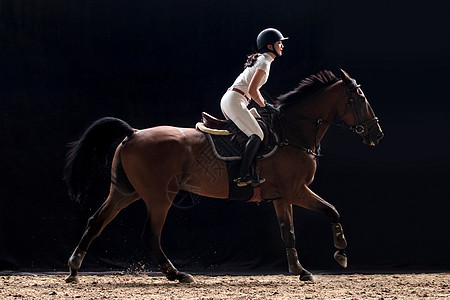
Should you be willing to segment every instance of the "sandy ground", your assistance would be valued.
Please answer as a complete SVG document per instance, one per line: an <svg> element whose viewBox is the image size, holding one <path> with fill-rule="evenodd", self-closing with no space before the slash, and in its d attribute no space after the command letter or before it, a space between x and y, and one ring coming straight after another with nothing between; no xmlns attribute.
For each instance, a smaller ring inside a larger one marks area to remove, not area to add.
<svg viewBox="0 0 450 300"><path fill-rule="evenodd" d="M356 274L346 275L315 275L316 282L310 283L300 282L298 276L282 275L247 276L195 276L196 284L182 284L168 281L158 274L116 275L82 275L78 284L68 284L64 282L64 275L6 275L0 276L0 299L160 299L424 299L450 299L450 273L432 273L428 274L405 274L371 275Z"/></svg>

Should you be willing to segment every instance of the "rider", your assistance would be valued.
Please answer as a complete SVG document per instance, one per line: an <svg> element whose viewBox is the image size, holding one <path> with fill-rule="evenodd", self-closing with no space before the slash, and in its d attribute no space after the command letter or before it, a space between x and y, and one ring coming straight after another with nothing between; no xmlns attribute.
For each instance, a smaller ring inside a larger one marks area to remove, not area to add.
<svg viewBox="0 0 450 300"><path fill-rule="evenodd" d="M242 131L249 137L245 147L239 172L239 177L234 180L239 187L250 185L257 186L266 180L263 178L255 179L252 175L252 165L264 136L263 132L257 122L255 118L247 108L247 106L252 99L261 107L265 107L267 103L263 98L259 90L261 86L267 82L271 64L276 57L281 56L284 46L282 41L289 39L281 34L281 32L273 28L268 28L260 32L257 38L257 47L258 53L250 54L244 66L244 71L240 74L232 85L223 96L221 100L221 108L224 115L227 119L231 119L237 126Z"/></svg>

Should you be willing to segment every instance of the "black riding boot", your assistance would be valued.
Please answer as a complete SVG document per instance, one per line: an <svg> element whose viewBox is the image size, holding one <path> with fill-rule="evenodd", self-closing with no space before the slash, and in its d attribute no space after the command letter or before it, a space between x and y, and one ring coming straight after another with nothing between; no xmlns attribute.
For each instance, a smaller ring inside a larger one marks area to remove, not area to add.
<svg viewBox="0 0 450 300"><path fill-rule="evenodd" d="M261 138L255 134L250 136L246 144L242 158L239 174L240 177L234 180L237 184L237 186L241 187L246 186L250 184L255 187L258 186L266 180L262 178L257 179L252 177L252 165L261 144Z"/></svg>

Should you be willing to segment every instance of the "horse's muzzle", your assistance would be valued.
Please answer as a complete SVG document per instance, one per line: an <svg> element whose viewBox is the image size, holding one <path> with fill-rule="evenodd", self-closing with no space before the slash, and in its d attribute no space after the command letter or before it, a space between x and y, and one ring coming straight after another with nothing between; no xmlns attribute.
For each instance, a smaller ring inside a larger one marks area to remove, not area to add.
<svg viewBox="0 0 450 300"><path fill-rule="evenodd" d="M380 140L384 137L384 134L378 122L374 124L376 125L370 128L367 135L363 136L363 143L370 146L376 146L378 145Z"/></svg>

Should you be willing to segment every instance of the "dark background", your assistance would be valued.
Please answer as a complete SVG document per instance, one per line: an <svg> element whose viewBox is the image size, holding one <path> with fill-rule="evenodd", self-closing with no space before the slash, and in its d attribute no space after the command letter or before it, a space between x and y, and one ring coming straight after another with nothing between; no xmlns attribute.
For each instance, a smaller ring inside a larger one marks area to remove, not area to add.
<svg viewBox="0 0 450 300"><path fill-rule="evenodd" d="M262 90L273 98L294 88L302 78L323 69L329 69L338 74L338 68L343 68L360 83L381 122L385 137L377 148L365 147L358 136L333 128L327 133L313 190L339 209L348 241L349 271L364 270L368 271L449 270L450 262L448 178L450 174L449 133L449 23L446 10L434 1L414 3L407 1L378 1L374 2L317 0L303 1L153 1L97 0L40 1L0 0L0 270L65 270L67 260L80 238L87 221L106 196L107 185L99 181L97 190L83 207L71 202L66 195L62 175L66 145L77 138L94 120L108 115L121 118L137 129L159 125L194 126L203 110L220 117L219 99L242 69L246 55L252 52L256 35L265 27L276 27L289 37L283 56L272 64L270 80ZM196 206L189 209L172 208L164 229L163 245L172 261L182 269L200 272L287 272L287 263L272 203L258 205L195 197ZM155 264L141 238L145 214L144 203L136 202L122 212L93 244L85 260L82 270L156 270ZM333 249L330 225L325 216L295 207L297 245L303 265L311 270L342 271L332 259Z"/></svg>

